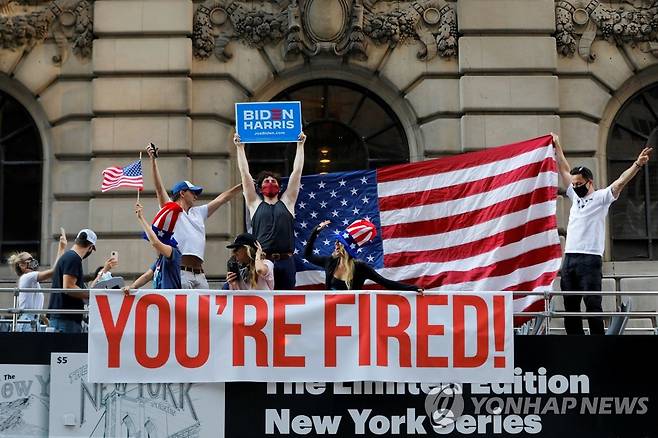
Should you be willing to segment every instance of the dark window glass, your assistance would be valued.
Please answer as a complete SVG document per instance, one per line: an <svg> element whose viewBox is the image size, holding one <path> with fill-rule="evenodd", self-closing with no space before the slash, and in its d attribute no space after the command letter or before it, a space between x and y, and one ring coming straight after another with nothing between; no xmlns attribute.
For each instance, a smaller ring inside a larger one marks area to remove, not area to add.
<svg viewBox="0 0 658 438"><path fill-rule="evenodd" d="M0 262L4 263L10 254L17 251L25 251L38 255L40 250L41 220L42 166L42 147L38 130L33 120L25 108L9 95L0 92Z"/></svg>
<svg viewBox="0 0 658 438"><path fill-rule="evenodd" d="M656 150L647 164L626 187L617 201L612 204L610 211L610 224L612 243L612 260L658 260L658 175L656 167ZM627 101L616 116L610 130L607 147L609 184L619 177L620 174L631 166L645 145L649 134L653 128L658 126L658 85L653 85L641 91Z"/></svg>
<svg viewBox="0 0 658 438"><path fill-rule="evenodd" d="M382 166L409 162L409 149L403 127L396 115L378 96L368 90L347 82L332 80L318 80L297 85L275 96L272 101L298 100L302 102L302 113L304 128L306 135L304 174L310 174L365 169L374 169ZM273 170L286 177L291 172L295 151L295 144L256 144L248 145L247 150L251 171L254 176L262 170Z"/></svg>

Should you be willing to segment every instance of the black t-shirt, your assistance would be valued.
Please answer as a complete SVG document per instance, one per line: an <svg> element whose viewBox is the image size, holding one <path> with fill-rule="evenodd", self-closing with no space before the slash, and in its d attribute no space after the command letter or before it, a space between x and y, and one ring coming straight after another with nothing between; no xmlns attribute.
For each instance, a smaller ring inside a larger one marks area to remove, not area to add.
<svg viewBox="0 0 658 438"><path fill-rule="evenodd" d="M59 258L54 269L52 280L52 288L63 288L63 275L70 275L76 278L76 285L84 290L85 286L83 276L82 260L78 254L72 250L68 250ZM84 303L82 299L76 298L64 293L51 293L48 309L84 309ZM68 319L80 322L82 321L82 314L57 316L63 319Z"/></svg>
<svg viewBox="0 0 658 438"><path fill-rule="evenodd" d="M293 233L294 217L282 201L278 200L275 204L269 204L262 201L255 211L251 221L254 235L259 242L266 253L292 253L294 246L294 238Z"/></svg>

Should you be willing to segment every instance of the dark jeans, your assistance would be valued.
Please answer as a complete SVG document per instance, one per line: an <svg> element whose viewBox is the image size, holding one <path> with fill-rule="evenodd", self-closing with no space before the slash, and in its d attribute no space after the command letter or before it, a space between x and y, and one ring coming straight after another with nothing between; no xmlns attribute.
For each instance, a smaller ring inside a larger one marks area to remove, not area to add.
<svg viewBox="0 0 658 438"><path fill-rule="evenodd" d="M287 259L274 261L274 286L275 290L294 290L296 282L296 268L294 258L292 257Z"/></svg>
<svg viewBox="0 0 658 438"><path fill-rule="evenodd" d="M561 273L561 291L602 291L602 258L596 255L567 253L564 257ZM567 335L584 335L582 317L566 317L564 323ZM571 294L563 296L565 311L570 312L580 312L580 305L583 295ZM602 295L586 295L584 299L586 312L602 312ZM605 334L603 319L599 317L587 317L590 330L590 334L599 335Z"/></svg>
<svg viewBox="0 0 658 438"><path fill-rule="evenodd" d="M53 315L49 318L49 325L55 329L55 332L66 333L82 333L82 327L80 322L69 319L63 318Z"/></svg>

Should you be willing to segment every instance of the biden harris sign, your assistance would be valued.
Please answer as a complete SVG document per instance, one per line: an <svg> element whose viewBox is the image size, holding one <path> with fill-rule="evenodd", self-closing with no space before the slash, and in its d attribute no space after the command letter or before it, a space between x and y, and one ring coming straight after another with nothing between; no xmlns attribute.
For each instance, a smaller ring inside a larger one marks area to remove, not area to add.
<svg viewBox="0 0 658 438"><path fill-rule="evenodd" d="M302 131L301 110L301 104L298 100L288 102L263 102L235 103L236 119L236 130L243 143L250 143L295 142Z"/></svg>

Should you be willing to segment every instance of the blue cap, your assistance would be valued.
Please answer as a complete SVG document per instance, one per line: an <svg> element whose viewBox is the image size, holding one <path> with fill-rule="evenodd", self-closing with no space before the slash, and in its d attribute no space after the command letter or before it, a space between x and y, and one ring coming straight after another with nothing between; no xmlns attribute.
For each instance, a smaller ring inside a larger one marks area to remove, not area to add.
<svg viewBox="0 0 658 438"><path fill-rule="evenodd" d="M203 188L198 186L193 185L192 183L186 180L182 181L180 181L175 184L172 188L172 194L174 195L182 191L183 190L189 190L195 193L197 196L201 194Z"/></svg>

